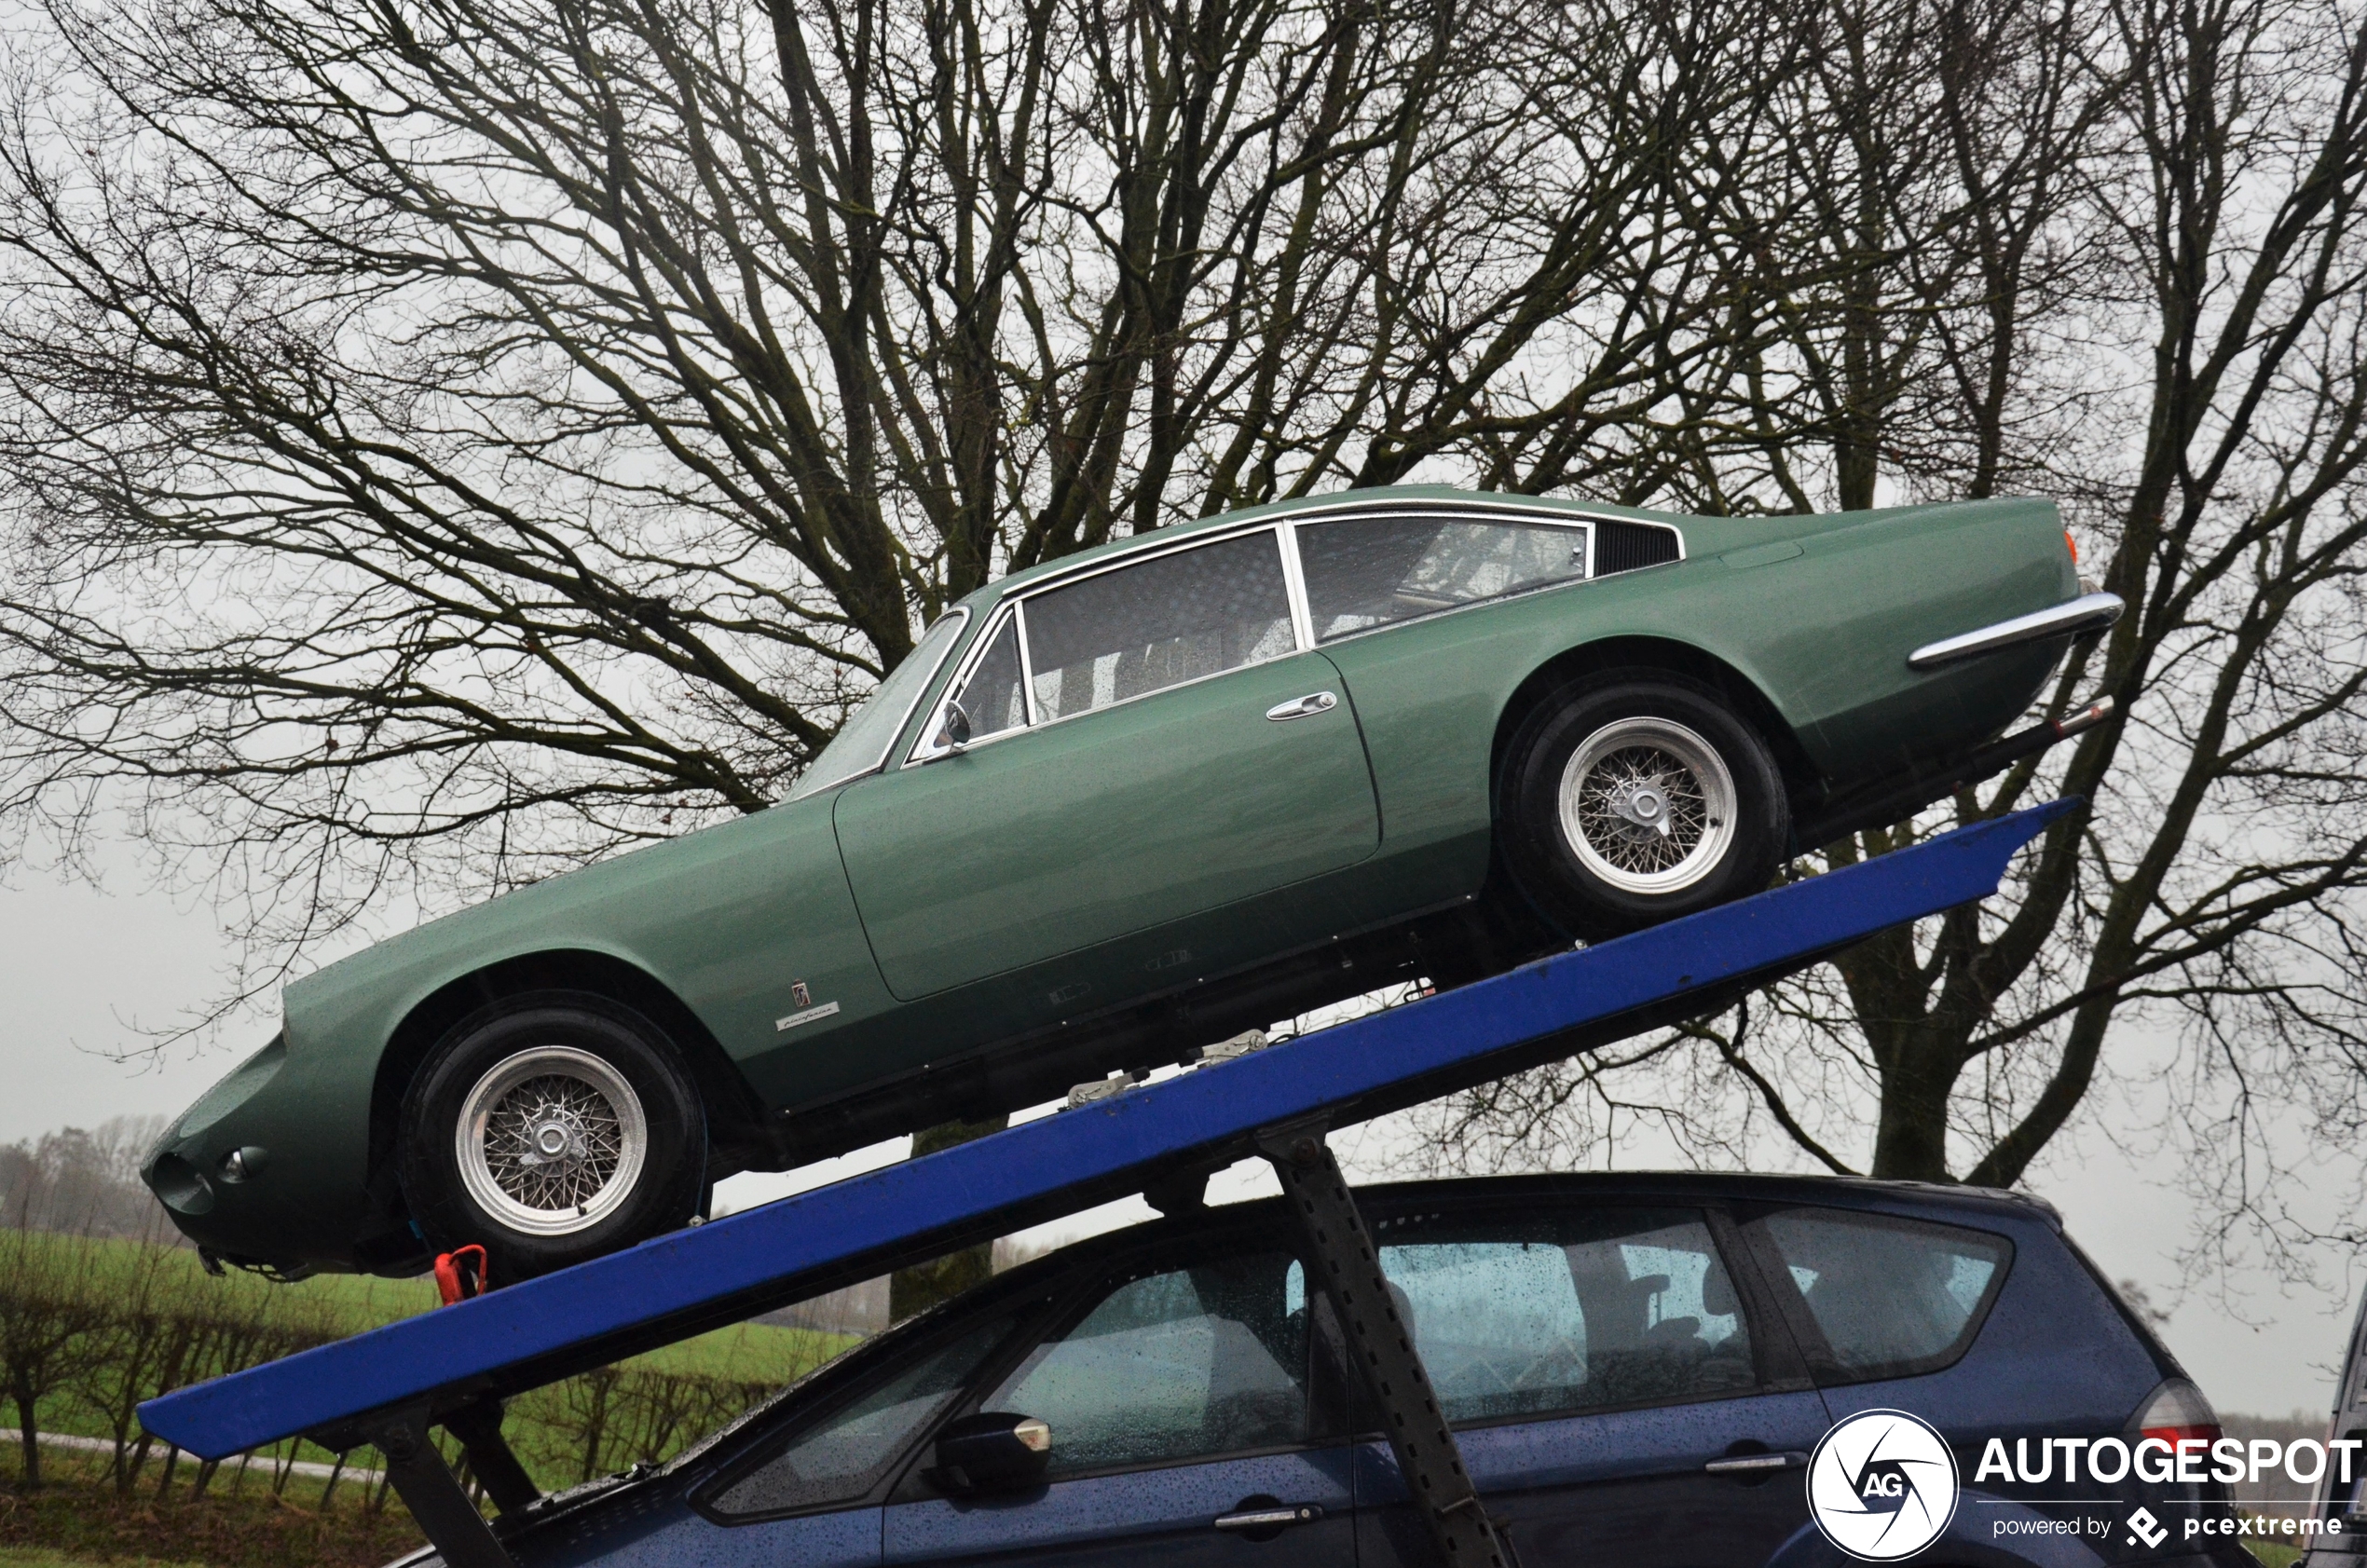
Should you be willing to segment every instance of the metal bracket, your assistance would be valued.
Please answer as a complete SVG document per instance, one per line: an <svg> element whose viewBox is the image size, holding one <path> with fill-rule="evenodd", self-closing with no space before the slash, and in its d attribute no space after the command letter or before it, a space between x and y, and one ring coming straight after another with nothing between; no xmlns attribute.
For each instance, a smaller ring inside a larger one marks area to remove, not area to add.
<svg viewBox="0 0 2367 1568"><path fill-rule="evenodd" d="M366 1437L385 1453L389 1477L409 1511L448 1568L517 1568L445 1464L430 1437L426 1408L419 1404L392 1412L368 1427Z"/></svg>
<svg viewBox="0 0 2367 1568"><path fill-rule="evenodd" d="M1450 1426L1443 1415L1407 1325L1393 1300L1375 1246L1339 1166L1325 1141L1326 1124L1313 1120L1261 1130L1254 1144L1276 1170L1290 1212L1298 1226L1309 1269L1333 1305L1356 1371L1379 1411L1407 1489L1448 1568L1516 1568L1517 1558L1481 1504Z"/></svg>
<svg viewBox="0 0 2367 1568"><path fill-rule="evenodd" d="M441 1423L462 1443L470 1470L499 1510L506 1514L536 1502L541 1494L504 1438L502 1431L503 1407L498 1398L486 1393L449 1411Z"/></svg>

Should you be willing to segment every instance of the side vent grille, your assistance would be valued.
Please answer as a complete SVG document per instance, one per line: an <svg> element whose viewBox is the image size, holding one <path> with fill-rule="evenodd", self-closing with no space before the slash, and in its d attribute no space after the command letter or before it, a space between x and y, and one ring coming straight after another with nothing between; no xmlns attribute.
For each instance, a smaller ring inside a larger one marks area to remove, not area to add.
<svg viewBox="0 0 2367 1568"><path fill-rule="evenodd" d="M1598 521L1594 524L1594 575L1600 577L1675 561L1679 558L1679 540L1675 529L1624 522Z"/></svg>

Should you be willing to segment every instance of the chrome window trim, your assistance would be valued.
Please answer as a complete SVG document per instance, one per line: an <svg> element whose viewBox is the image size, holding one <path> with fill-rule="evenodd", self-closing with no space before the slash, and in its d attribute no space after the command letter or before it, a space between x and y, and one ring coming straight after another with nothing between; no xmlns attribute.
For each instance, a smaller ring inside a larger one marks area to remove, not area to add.
<svg viewBox="0 0 2367 1568"><path fill-rule="evenodd" d="M923 754L926 741L940 726L944 704L965 681L1007 619L1017 620L1027 723L969 743L965 751L1024 732L1071 721L1329 646L1437 618L1537 594L1581 587L1594 580L1595 525L1611 521L1662 529L1676 536L1679 565L1689 557L1684 531L1675 525L1585 512L1549 512L1482 500L1426 499L1398 502L1367 498L1321 504L1193 534L1157 547L1126 551L1088 566L1034 579L1016 588L990 612L987 625L969 648L900 767L921 766L952 754L951 750ZM1183 552L1238 539L1261 531L1269 532L1278 549L1292 619L1293 646L1289 652L1156 689L1106 705L1050 718L1042 716L1034 690L1034 670L1025 611L1031 599L1115 570L1129 568ZM1296 534L1297 525L1310 518L1338 516L1448 515L1462 518L1474 514L1507 521L1582 531L1586 538L1585 576L1475 601L1361 629L1320 643L1315 635Z"/></svg>
<svg viewBox="0 0 2367 1568"><path fill-rule="evenodd" d="M1316 645L1311 618L1311 609L1299 554L1294 523L1285 519L1276 529L1277 541L1280 548L1285 582L1293 620L1293 640L1298 652L1311 651Z"/></svg>
<svg viewBox="0 0 2367 1568"><path fill-rule="evenodd" d="M1013 617L1018 622L1018 639L1022 685L1022 703L1027 728L1033 728L1042 721L1033 687L1033 670L1024 596L1013 602Z"/></svg>
<svg viewBox="0 0 2367 1568"><path fill-rule="evenodd" d="M1027 705L1031 717L1028 729L1041 729L1079 719L1309 651L1298 642L1304 599L1293 591L1293 557L1282 546L1279 524L1268 521L1192 537L1171 547L1124 555L1084 572L1038 586L1033 583L1006 603L1019 619L1021 661L1027 683ZM1033 667L1025 618L1026 604L1041 593L1070 586L1112 570L1129 567L1205 545L1243 538L1263 529L1274 537L1293 624L1293 646L1289 651L1160 687L1110 703L1048 718L1039 717L1033 689ZM948 687L949 694L960 685L958 680Z"/></svg>
<svg viewBox="0 0 2367 1568"><path fill-rule="evenodd" d="M1006 600L987 617L981 634L973 641L951 677L945 683L920 734L916 735L899 770L924 764L955 754L951 746L937 751L925 751L929 739L940 729L946 707L974 673L1006 623L1017 620L1017 600ZM967 751L1033 729L1033 698L1025 703L1031 721L965 744L961 749ZM1024 628L1019 636L1023 675L1026 668Z"/></svg>
<svg viewBox="0 0 2367 1568"><path fill-rule="evenodd" d="M1284 529L1311 519L1340 513L1376 515L1432 512L1485 514L1504 520L1553 526L1586 526L1590 531L1589 579L1594 568L1592 528L1597 523L1618 523L1664 530L1676 537L1677 555L1676 565L1690 558L1684 529L1676 524L1645 520L1584 510L1562 511L1507 505L1500 501L1454 498L1393 500L1365 498L1311 504L1284 512L1193 533L1179 541L1123 552L1106 559L1031 580L1012 592L1017 600L1179 550L1214 542L1263 528ZM1156 539L1156 533L1136 538Z"/></svg>
<svg viewBox="0 0 2367 1568"><path fill-rule="evenodd" d="M1641 523L1630 518L1576 513L1550 516L1499 505L1424 501L1334 508L1370 516L1414 516L1480 513L1497 520L1584 531L1586 541L1582 574L1576 578L1512 591L1376 624L1320 640L1313 632L1309 600L1308 648L1324 648L1432 620L1539 594L1580 588L1600 580L1596 572L1597 524L1619 523L1661 529L1676 537L1676 560L1659 565L1680 565L1689 558L1684 530L1671 524ZM1296 563L1296 579L1304 585L1304 563ZM1292 532L1293 554L1296 553L1295 528Z"/></svg>
<svg viewBox="0 0 2367 1568"><path fill-rule="evenodd" d="M1115 570L1129 568L1184 551L1238 539L1261 530L1275 531L1281 526L1280 520L1268 518L1190 534L1179 539L1127 551L1080 567L1029 581L1016 589L1008 602L1019 602ZM1155 534L1139 538L1157 539Z"/></svg>
<svg viewBox="0 0 2367 1568"><path fill-rule="evenodd" d="M802 781L781 803L786 804L813 797L850 782L882 771L895 753L898 741L906 734L913 714L924 702L960 643L958 634L940 659L938 669L922 682L890 734L877 759L866 767L850 771L806 790ZM955 607L923 630L924 638L942 620L958 618L965 622L972 613L965 607Z"/></svg>

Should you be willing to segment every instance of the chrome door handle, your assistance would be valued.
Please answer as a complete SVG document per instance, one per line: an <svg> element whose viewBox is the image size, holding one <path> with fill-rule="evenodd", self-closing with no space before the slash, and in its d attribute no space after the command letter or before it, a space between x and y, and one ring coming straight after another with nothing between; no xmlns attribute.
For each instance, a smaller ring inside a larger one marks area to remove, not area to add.
<svg viewBox="0 0 2367 1568"><path fill-rule="evenodd" d="M1703 1466L1705 1472L1711 1474L1745 1475L1778 1471L1805 1465L1809 1455L1799 1452L1783 1452L1748 1454L1711 1461Z"/></svg>
<svg viewBox="0 0 2367 1568"><path fill-rule="evenodd" d="M1265 716L1269 720L1280 722L1318 715L1329 711L1337 705L1338 700L1334 693L1325 689L1280 703L1267 710Z"/></svg>
<svg viewBox="0 0 2367 1568"><path fill-rule="evenodd" d="M1218 1517L1213 1522L1214 1529L1230 1532L1276 1531L1289 1526L1318 1521L1323 1517L1322 1507L1314 1505L1286 1506L1240 1510Z"/></svg>

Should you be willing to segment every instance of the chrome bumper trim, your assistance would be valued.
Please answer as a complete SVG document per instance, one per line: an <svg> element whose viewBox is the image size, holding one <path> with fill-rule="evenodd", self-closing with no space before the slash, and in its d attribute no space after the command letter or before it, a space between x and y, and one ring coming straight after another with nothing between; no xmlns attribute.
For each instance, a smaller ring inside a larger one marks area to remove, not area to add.
<svg viewBox="0 0 2367 1568"><path fill-rule="evenodd" d="M2117 594L2100 592L2087 593L2059 605L1925 645L1909 655L1907 662L1914 669L1926 670L2025 643L2098 632L2112 626L2123 613L2124 604Z"/></svg>

